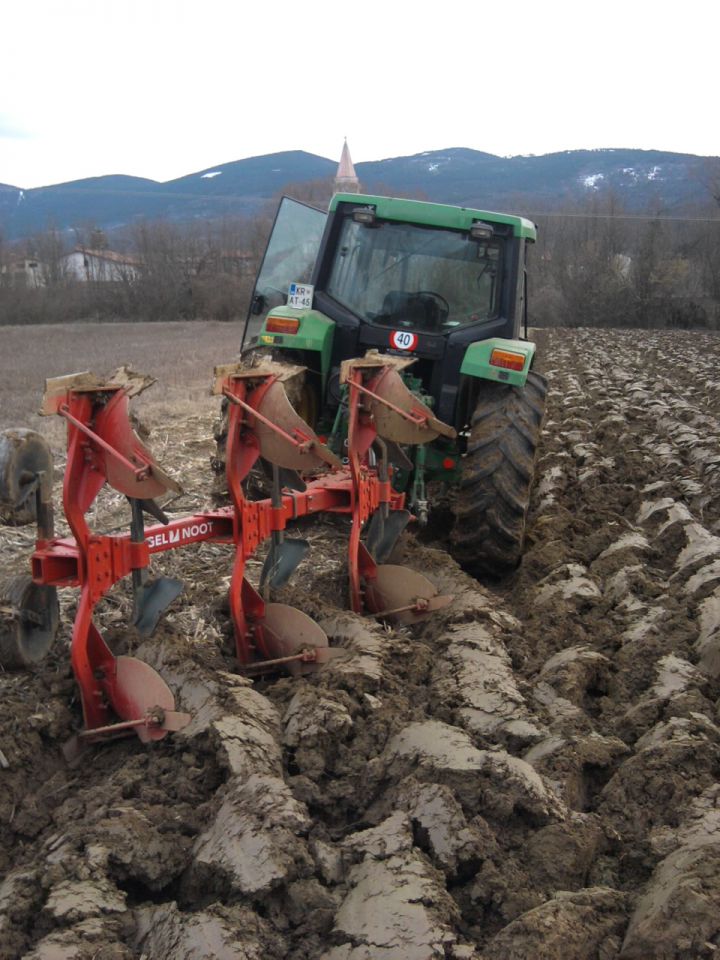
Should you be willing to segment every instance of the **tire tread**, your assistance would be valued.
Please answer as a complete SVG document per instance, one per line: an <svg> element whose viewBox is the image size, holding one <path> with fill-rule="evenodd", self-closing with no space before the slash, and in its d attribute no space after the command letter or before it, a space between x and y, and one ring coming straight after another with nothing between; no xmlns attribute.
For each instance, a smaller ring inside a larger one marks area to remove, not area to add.
<svg viewBox="0 0 720 960"><path fill-rule="evenodd" d="M542 375L530 371L524 388L483 384L474 413L455 506L455 523L451 538L451 550L456 560L472 575L490 574L496 576L511 572L519 564L522 554L526 521L544 412L547 383Z"/></svg>

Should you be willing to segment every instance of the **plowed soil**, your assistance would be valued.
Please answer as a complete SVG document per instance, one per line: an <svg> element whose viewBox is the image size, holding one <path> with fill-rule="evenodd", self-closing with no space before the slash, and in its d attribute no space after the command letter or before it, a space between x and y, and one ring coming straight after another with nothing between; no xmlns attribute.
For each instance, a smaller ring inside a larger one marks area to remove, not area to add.
<svg viewBox="0 0 720 960"><path fill-rule="evenodd" d="M133 737L90 749L78 766L68 767L60 748L81 722L67 647L76 594L62 592L62 633L40 668L0 674L0 958L35 960L432 960L688 960L718 956L720 936L720 338L706 334L556 330L538 332L540 370L549 378L549 397L523 565L504 583L477 583L459 570L436 533L405 534L395 559L423 572L455 600L421 626L390 628L347 612L342 557L347 530L342 520L319 520L302 528L314 548L281 598L311 614L346 655L312 676L250 682L234 672L226 597L231 557L221 545L193 548L160 557L154 567L187 583L151 641L140 644L129 624L131 603L124 586L104 601L97 621L114 650L138 655L161 672L193 719L187 728L147 747ZM187 491L166 506L177 517L207 505L214 400L185 399L174 408L167 394L161 406L143 408L156 458L183 481ZM23 571L32 547L31 530L0 529L2 573ZM106 491L91 522L104 531L128 525L124 499ZM62 438L56 425L33 418L37 395L19 425L47 431L62 469ZM31 350L13 359L31 380Z"/></svg>

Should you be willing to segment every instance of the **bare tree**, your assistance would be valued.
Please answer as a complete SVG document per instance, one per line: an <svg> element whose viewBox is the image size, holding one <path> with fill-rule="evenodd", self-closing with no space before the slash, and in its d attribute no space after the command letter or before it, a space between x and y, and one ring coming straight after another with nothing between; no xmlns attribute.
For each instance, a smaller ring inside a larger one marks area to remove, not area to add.
<svg viewBox="0 0 720 960"><path fill-rule="evenodd" d="M695 177L704 187L714 202L716 206L720 207L720 158L714 157L707 157L700 160L695 169Z"/></svg>
<svg viewBox="0 0 720 960"><path fill-rule="evenodd" d="M51 226L43 233L32 238L30 248L41 265L43 281L46 287L60 286L66 284L69 278L65 258L67 251L66 243L62 234L56 227Z"/></svg>

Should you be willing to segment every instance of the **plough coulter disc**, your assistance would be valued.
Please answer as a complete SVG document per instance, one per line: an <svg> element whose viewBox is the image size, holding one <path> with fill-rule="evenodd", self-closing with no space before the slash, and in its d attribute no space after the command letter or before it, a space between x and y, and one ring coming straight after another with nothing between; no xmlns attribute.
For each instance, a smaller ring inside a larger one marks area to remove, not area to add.
<svg viewBox="0 0 720 960"><path fill-rule="evenodd" d="M264 655L270 660L277 660L296 656L304 651L318 650L317 660L306 662L299 659L287 661L286 667L293 676L314 672L336 652L329 647L327 635L308 615L294 607L279 603L267 603L265 607L265 616L262 622L262 629L264 640Z"/></svg>
<svg viewBox="0 0 720 960"><path fill-rule="evenodd" d="M376 567L376 576L366 581L365 592L365 605L377 617L400 623L416 623L426 619L428 615L448 605L454 597L439 595L434 585L420 573L403 566L387 564Z"/></svg>
<svg viewBox="0 0 720 960"><path fill-rule="evenodd" d="M40 662L50 650L58 630L59 622L59 607L56 588L35 584L29 576L18 576L0 586L0 664L6 668L25 667Z"/></svg>
<svg viewBox="0 0 720 960"><path fill-rule="evenodd" d="M110 697L112 709L122 721L136 721L152 715L160 716L170 714L170 722L155 725L139 724L133 728L143 743L164 738L170 729L179 729L185 724L181 721L179 726L171 721L178 716L183 717L187 715L175 715L175 696L160 675L148 664L136 658L121 656L115 660L115 676L109 683Z"/></svg>
<svg viewBox="0 0 720 960"><path fill-rule="evenodd" d="M35 521L37 512L35 493L38 483L43 483L51 490L53 474L52 454L46 441L41 435L31 430L18 428L0 433L0 515L4 524L17 526L24 525Z"/></svg>
<svg viewBox="0 0 720 960"><path fill-rule="evenodd" d="M324 464L339 467L340 461L319 439L314 432L292 407L282 383L276 381L267 389L257 407L257 412L282 430L287 436L277 432L258 418L253 426L253 431L257 437L262 457L280 467L298 471L309 471L316 470Z"/></svg>
<svg viewBox="0 0 720 960"><path fill-rule="evenodd" d="M439 434L451 438L456 435L455 430L435 417L430 409L413 395L405 384L399 372L387 367L374 383L373 391L385 402L371 398L368 402L378 434L382 438L396 443L414 445L432 442ZM387 405L391 404L422 422L413 422Z"/></svg>

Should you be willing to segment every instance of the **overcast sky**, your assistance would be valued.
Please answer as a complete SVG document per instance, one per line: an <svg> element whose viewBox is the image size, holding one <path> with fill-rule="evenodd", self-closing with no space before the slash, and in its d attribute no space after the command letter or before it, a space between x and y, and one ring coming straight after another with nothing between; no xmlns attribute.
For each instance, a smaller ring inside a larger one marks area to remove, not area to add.
<svg viewBox="0 0 720 960"><path fill-rule="evenodd" d="M337 160L346 134L355 162L460 146L506 155L539 154L577 148L627 147L665 150L715 156L720 154L720 125L717 120L717 49L720 15L718 0L601 0L483 0L393 0L303 0L38 0L10 3L3 4L0 46L0 183L27 187L119 172L164 180L249 156L297 148Z"/></svg>

